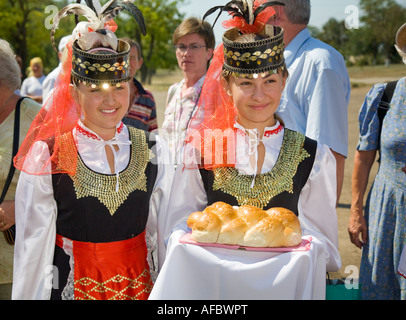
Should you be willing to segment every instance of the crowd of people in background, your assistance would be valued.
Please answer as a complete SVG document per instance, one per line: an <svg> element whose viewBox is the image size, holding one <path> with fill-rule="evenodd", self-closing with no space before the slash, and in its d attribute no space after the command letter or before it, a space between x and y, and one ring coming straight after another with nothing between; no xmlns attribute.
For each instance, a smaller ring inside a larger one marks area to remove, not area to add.
<svg viewBox="0 0 406 320"><path fill-rule="evenodd" d="M251 168L239 167L239 174L251 177L250 184L272 171L277 162L279 151L290 140L282 135L297 131L307 144L315 141L306 180L296 193L294 208L306 222L306 228L321 238L327 249L326 264L336 271L340 268L336 211L343 187L345 162L349 153L355 152L352 185L351 215L348 227L350 241L362 250L360 274L360 298L367 300L406 300L406 157L406 78L399 79L388 94L388 84L375 84L367 95L359 113L359 141L356 150L348 150L348 134L357 134L348 130L348 107L352 90L345 61L338 48L334 48L312 37L308 28L311 10L310 1L283 0L273 7L274 13L266 23L283 31L285 65L259 72L260 78L245 80L240 70L223 77L220 90L233 101L231 109L223 109L225 118L233 107L238 111L232 116L239 120L231 126L245 132L250 145L256 144L249 160ZM78 75L72 92L67 90L83 115L76 118L81 124L74 129L79 138L81 165L90 169L89 177L112 174L112 185L118 189L121 181L118 174L130 170L135 152L128 146L159 146L156 153L137 155L146 161L136 165L144 167L145 177L142 186L134 186L126 195L134 192L129 201L143 213L143 221L134 222L134 228L126 225L131 218L119 220L116 227L124 232L109 235L107 226L100 226L100 233L92 234L91 242L114 242L145 234L148 250L154 240L158 249L158 261L148 261L150 271L161 269L166 254L158 248L166 248L173 232L184 228L185 208L197 211L217 200L230 198L216 192L212 184L216 182L215 170L200 167L195 171L185 171L182 163L185 149L191 138L188 134L204 123L207 128L217 129L204 106L208 94L220 96L220 91L205 92L205 85L213 79L213 70L207 75L215 60L215 38L211 24L194 16L184 20L176 29L172 39L179 68L183 78L168 89L162 128L158 128L157 107L153 94L136 78L143 64L142 47L134 39L122 38L118 41L129 44L128 82L111 82L112 87L119 83L111 96L128 93L129 99L116 98L127 107L112 121L114 129L104 140L114 142L100 146L99 159L106 159L105 163L93 161L95 142L105 133L95 121L86 104L98 97ZM37 217L48 216L31 224L41 229L45 220L52 221L53 213L62 210L56 202L75 201L62 195L64 191L55 187L55 180L34 179L28 174L9 169L15 154L14 144L21 145L41 108L52 105L59 75L63 73L63 66L73 41L70 35L61 38L58 49L59 66L45 76L42 58L36 56L30 60L27 77L22 81L22 64L7 41L0 39L0 186L6 185L0 203L0 231L9 236L0 240L0 258L12 259L16 231L15 200L17 185L20 178L20 195L31 195L17 206L23 212L35 210ZM51 238L56 236L51 225L40 243L47 248L42 266L56 258L63 271L59 282L69 286L69 260L65 255L70 237L86 238L85 234L94 226L86 226L82 231L71 221L59 243L55 254ZM267 119L255 119L256 112L244 113L244 93L264 98L270 89L262 82L271 73L274 85L281 84L273 93L274 108ZM35 142L37 154L27 157L30 168L41 170L35 162L48 163L49 152L40 139ZM16 259L25 263L13 267L22 284L31 262L26 246ZM394 44L406 65L406 23L394 37ZM55 291L38 295L35 291L42 284L34 283L31 297L44 298L72 297L72 291ZM15 298L30 298L30 289L15 287ZM0 273L4 281L12 282L13 260L8 260L9 271ZM146 298L155 276L147 277L141 298ZM70 191L75 189L52 167L51 174L61 180ZM154 156L174 165L170 169L150 161ZM376 177L370 177L370 170L379 155L379 169ZM26 225L25 234L20 236L20 241L28 241L31 236ZM35 206L35 200L42 198L48 209ZM368 178L375 180L366 200ZM314 201L326 208L321 216ZM390 106L381 119L380 109ZM126 214L130 212L128 207L117 207ZM58 220L55 224L59 228L65 222ZM148 196L138 194L143 187ZM0 284L0 292L10 290ZM254 139L250 130L259 131ZM132 128L148 132L145 136ZM272 140L265 136L266 132L271 132ZM108 54L96 46L90 50L98 50ZM144 268L136 273L142 276ZM85 223L79 218L75 223ZM121 127L121 119L127 129ZM63 92L57 91L58 99ZM215 67L222 70L223 64ZM383 101L389 94L389 101Z"/></svg>

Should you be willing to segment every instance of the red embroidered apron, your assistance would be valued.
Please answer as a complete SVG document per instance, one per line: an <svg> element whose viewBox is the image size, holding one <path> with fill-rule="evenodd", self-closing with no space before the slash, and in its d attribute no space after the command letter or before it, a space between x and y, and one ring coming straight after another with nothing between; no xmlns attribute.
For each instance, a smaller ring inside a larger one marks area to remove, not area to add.
<svg viewBox="0 0 406 320"><path fill-rule="evenodd" d="M145 239L145 231L134 238L117 242L103 243L90 243L70 240L57 234L56 244L66 251L66 243L71 243L74 262L74 296L75 300L146 300L151 292L153 284L150 275L147 259L147 249Z"/></svg>

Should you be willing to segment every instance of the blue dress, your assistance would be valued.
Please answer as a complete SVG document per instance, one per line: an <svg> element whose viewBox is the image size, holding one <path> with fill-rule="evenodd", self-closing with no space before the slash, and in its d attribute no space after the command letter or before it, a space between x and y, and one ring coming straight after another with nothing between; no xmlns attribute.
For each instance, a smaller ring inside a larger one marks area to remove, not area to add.
<svg viewBox="0 0 406 320"><path fill-rule="evenodd" d="M402 251L406 244L406 206L405 202L406 186L406 174L401 171L406 164L406 78L402 78L398 83L393 96L390 109L386 115L382 126L381 145L381 159L380 166L367 199L364 213L368 228L368 242L363 248L361 261L360 280L361 295L362 299L378 299L382 300L397 299L406 299L406 279L400 276L397 272L399 262ZM369 92L359 113L360 138L357 149L361 151L378 150L379 120L377 113L377 107L385 89L386 84L377 84Z"/></svg>

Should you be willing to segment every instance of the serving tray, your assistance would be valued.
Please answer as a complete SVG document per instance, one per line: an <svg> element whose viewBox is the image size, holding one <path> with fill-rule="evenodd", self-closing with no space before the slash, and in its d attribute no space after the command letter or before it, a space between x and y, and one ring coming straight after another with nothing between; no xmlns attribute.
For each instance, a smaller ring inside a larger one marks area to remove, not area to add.
<svg viewBox="0 0 406 320"><path fill-rule="evenodd" d="M233 250L241 250L261 252L276 252L280 253L293 252L304 252L310 250L311 246L312 238L308 237L302 238L302 242L298 246L288 247L269 247L265 248L259 247L249 247L237 245L230 245L214 243L205 243L197 242L191 238L191 231L182 236L179 240L180 243L190 244L193 245L205 247L223 248Z"/></svg>

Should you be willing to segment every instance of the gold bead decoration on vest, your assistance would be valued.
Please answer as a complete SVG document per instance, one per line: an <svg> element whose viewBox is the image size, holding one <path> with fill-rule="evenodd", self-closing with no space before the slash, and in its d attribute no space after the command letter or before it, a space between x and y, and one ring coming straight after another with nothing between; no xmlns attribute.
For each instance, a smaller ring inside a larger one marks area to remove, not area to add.
<svg viewBox="0 0 406 320"><path fill-rule="evenodd" d="M146 167L151 157L151 150L149 150L145 133L141 130L130 127L128 127L131 141L132 141L130 162L126 169L119 173L119 188L117 193L116 188L117 178L115 174L102 174L93 171L86 166L80 156L76 152L77 162L76 173L70 176L73 181L77 199L88 197L95 197L107 208L112 216L116 211L133 191L137 190L147 192L147 178L145 174ZM71 143L74 143L72 133L71 135Z"/></svg>
<svg viewBox="0 0 406 320"><path fill-rule="evenodd" d="M282 145L278 159L274 167L268 173L256 175L254 187L251 188L254 175L244 175L239 173L238 169L231 167L221 167L214 169L214 176L213 191L219 190L236 198L240 206L245 205L252 205L260 208L264 208L272 198L284 192L293 193L293 177L296 175L299 164L311 155L304 149L305 136L297 132L285 129L285 132Z"/></svg>

